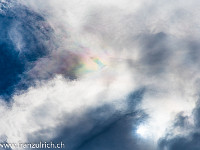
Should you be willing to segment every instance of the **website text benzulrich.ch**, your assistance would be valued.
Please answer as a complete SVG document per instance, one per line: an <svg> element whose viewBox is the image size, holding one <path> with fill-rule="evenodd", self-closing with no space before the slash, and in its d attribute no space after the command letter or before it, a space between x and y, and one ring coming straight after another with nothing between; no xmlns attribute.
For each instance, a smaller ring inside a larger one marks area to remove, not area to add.
<svg viewBox="0 0 200 150"><path fill-rule="evenodd" d="M52 142L48 143L48 142L30 143L22 143L18 142L20 143L0 143L0 150L1 148L6 149L64 149L65 147L64 143L62 142L56 144Z"/></svg>

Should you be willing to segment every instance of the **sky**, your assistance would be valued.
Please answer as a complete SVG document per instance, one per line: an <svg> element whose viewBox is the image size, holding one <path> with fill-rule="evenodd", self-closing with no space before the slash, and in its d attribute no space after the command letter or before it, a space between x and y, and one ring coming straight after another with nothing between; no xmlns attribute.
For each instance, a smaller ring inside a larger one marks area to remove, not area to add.
<svg viewBox="0 0 200 150"><path fill-rule="evenodd" d="M200 70L200 41L200 20L200 2L196 0L86 0L27 0L0 0L0 136L0 144L21 143L29 143L36 144L40 142L64 143L64 150L200 150ZM13 147L7 148L0 147L0 149L19 150L31 148ZM46 148L37 148L41 150Z"/></svg>

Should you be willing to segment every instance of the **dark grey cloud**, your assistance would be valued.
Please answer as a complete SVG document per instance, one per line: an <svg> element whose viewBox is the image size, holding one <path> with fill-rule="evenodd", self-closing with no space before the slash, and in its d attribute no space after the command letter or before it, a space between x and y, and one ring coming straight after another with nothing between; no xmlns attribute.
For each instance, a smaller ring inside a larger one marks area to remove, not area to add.
<svg viewBox="0 0 200 150"><path fill-rule="evenodd" d="M164 141L161 142L160 147L161 150L166 150L164 149L171 150L199 150L200 148L200 144L199 142L200 138L200 134L198 133L193 133L190 135L185 137L183 136L178 137L178 136L170 140Z"/></svg>
<svg viewBox="0 0 200 150"><path fill-rule="evenodd" d="M178 114L173 126L166 136L166 137L160 139L159 146L161 150L166 150L164 149L171 150L196 150L200 149L200 127L199 123L200 121L200 116L199 118L200 113L199 102L198 102L196 107L193 111L193 116L189 116L183 115L183 113ZM174 133L173 133L177 128L182 132L180 133L186 133L184 134L174 135ZM194 124L191 123L190 118L193 117L194 119ZM188 131L188 133L184 132L187 131Z"/></svg>
<svg viewBox="0 0 200 150"><path fill-rule="evenodd" d="M64 50L59 50L61 51L55 51L51 53L48 57L45 57L39 60L35 63L35 65L32 70L30 70L27 74L29 77L30 78L38 80L46 80L51 79L57 75L62 75L67 78L72 80L77 78L76 69L81 66L81 62L80 58L81 58L78 54Z"/></svg>
<svg viewBox="0 0 200 150"><path fill-rule="evenodd" d="M127 50L130 55L135 51L139 50L139 58L135 61L130 59L126 61L130 64L130 69L138 66L138 70L141 76L148 81L154 77L155 83L152 80L151 84L158 87L162 84L169 84L166 89L173 89L175 84L179 84L183 86L191 82L197 83L199 79L199 69L200 61L199 63L200 45L198 41L199 37L193 30L198 28L200 26L195 26L194 20L196 19L193 15L192 9L190 3L186 8L184 3L174 2L170 2L169 5L175 4L172 6L168 6L165 1L163 1L157 4L154 0L150 5L148 4L140 9L132 15L121 14L119 10L111 8L112 12L110 14L107 8L101 9L94 9L89 16L84 29L91 34L96 36L117 51ZM173 123L173 127L166 133L166 137L160 139L160 144L158 149L165 150L195 150L200 149L199 134L200 136L200 117L199 104L198 102L192 116L186 116L181 112L178 114ZM182 82L171 83L171 76L174 76L175 82L179 80ZM198 92L200 86L198 85L194 87L194 93ZM185 93L191 89L179 88ZM195 125L192 125L191 120L193 116L194 118ZM184 134L176 135L177 130ZM165 8L171 10L171 12L165 10ZM166 21L164 17L167 17ZM178 7L177 3L180 4ZM187 31L191 32L186 33Z"/></svg>
<svg viewBox="0 0 200 150"><path fill-rule="evenodd" d="M172 48L168 45L170 41L169 40L169 35L165 34L167 33L159 32L161 33L141 35L141 36L139 39L141 47L141 52L142 54L141 59L139 63L144 65L144 67L148 69L147 73L154 74L161 73L165 73L167 68L170 63L170 60L173 53Z"/></svg>
<svg viewBox="0 0 200 150"><path fill-rule="evenodd" d="M134 149L141 150L145 147L144 144L140 143L140 139L136 133L136 126L147 119L147 115L141 110L138 110L137 107L141 101L145 92L145 89L139 89L128 96L126 102L128 107L124 110L117 110L111 105L107 104L103 106L94 109L90 109L85 113L80 115L72 114L67 120L71 120L71 126L68 126L68 122L63 121L63 122L60 126L56 128L58 135L56 135L55 139L49 140L55 143L63 142L68 150L89 150L87 149L106 150L113 149L120 150L124 150L122 149L130 150ZM42 141L45 134L45 132L49 132L47 128L46 130L42 130L32 134L28 136L30 142L35 142Z"/></svg>
<svg viewBox="0 0 200 150"><path fill-rule="evenodd" d="M182 111L181 113L177 114L177 115L176 119L174 123L174 127L187 128L188 127L190 123L189 122L189 116L185 116Z"/></svg>

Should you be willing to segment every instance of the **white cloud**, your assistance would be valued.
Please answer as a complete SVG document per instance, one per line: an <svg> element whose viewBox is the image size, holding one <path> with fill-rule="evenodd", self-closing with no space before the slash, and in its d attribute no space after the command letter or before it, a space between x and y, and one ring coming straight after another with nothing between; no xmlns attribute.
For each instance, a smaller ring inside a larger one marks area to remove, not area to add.
<svg viewBox="0 0 200 150"><path fill-rule="evenodd" d="M148 127L151 126L151 132L156 140L164 135L165 131L172 123L172 121L178 112L183 111L190 113L194 107L197 99L196 95L198 92L196 83L199 77L199 72L197 66L188 67L186 58L189 50L187 43L182 43L190 38L195 38L199 36L199 9L194 6L200 3L195 0L189 2L175 1L141 1L137 0L133 1L96 0L78 1L51 0L47 2L34 0L26 1L20 1L44 16L55 31L56 42L59 46L58 51L68 51L77 52L81 59L88 50L91 56L97 56L106 62L106 67L92 73L86 74L81 74L79 79L75 81L66 81L61 77L58 76L54 79L31 88L25 93L14 97L14 102L12 107L8 109L5 105L1 106L2 120L3 124L0 124L0 130L4 132L7 136L9 141L21 139L26 141L26 134L48 128L55 127L61 123L62 118L62 114L75 112L79 109L79 113L84 111L91 107L98 107L105 103L113 103L117 100L123 100L130 92L139 87L146 86L148 90L154 91L154 93L148 92L145 96L141 107L149 114L150 118L146 123ZM149 75L147 72L153 70L151 65L145 64L141 61L147 51L151 51L150 46L143 50L141 48L145 45L145 41L140 42L140 37L147 34L153 35L160 32L164 32L170 40L165 41L172 56L168 60L168 62L161 67L166 69L163 74L157 74ZM50 138L56 132L52 131L48 135L44 135ZM122 109L124 105L120 106L116 104L116 109ZM104 97L99 99L100 95Z"/></svg>
<svg viewBox="0 0 200 150"><path fill-rule="evenodd" d="M32 134L34 137L34 133L41 130L50 129L48 134L41 135L43 138L45 140L53 138L56 134L55 127L61 125L63 121L67 122L66 126L71 126L69 125L74 123L70 120L67 120L67 116L71 117L69 116L73 113L80 116L90 108L96 108L101 106L105 104L114 104L116 110L122 110L126 108L125 99L129 92L135 89L131 73L122 65L115 68L115 75L110 68L105 68L97 72L92 73L78 80L74 81L68 81L62 77L58 76L54 79L48 82L38 83L36 87L33 87L23 94L14 96L14 101L11 107L6 107L5 103L0 106L1 114L0 125L1 135L6 135L8 139L8 143L16 142L21 141L26 142L28 134ZM114 80L110 80L109 75L111 75ZM120 105L117 104L121 101Z"/></svg>

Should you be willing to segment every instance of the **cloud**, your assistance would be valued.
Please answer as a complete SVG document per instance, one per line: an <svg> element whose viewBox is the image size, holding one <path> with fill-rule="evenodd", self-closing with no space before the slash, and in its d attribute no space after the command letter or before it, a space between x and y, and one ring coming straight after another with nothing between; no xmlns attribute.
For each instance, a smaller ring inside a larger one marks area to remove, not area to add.
<svg viewBox="0 0 200 150"><path fill-rule="evenodd" d="M167 135L161 139L160 138L159 145L160 149L177 150L181 149L186 150L194 150L199 149L200 146L198 141L199 141L200 136L199 131L199 108L198 103L199 103L198 101L196 107L193 111L193 112L191 116L184 115L183 113L181 113L178 115L173 127L169 130L168 135Z"/></svg>
<svg viewBox="0 0 200 150"><path fill-rule="evenodd" d="M177 137L172 140L168 141L166 144L168 149L173 150L195 150L199 149L199 145L200 147L198 140L199 142L199 137L200 137L198 133L196 133L188 137Z"/></svg>
<svg viewBox="0 0 200 150"><path fill-rule="evenodd" d="M0 67L1 73L0 78L1 82L0 87L0 94L3 98L7 99L11 98L13 93L18 89L25 89L30 86L27 84L22 86L18 86L21 80L26 81L25 72L29 70L34 66L34 62L39 58L44 56L48 54L51 49L49 44L47 49L47 45L49 41L50 35L49 30L51 30L50 26L46 23L43 17L38 14L19 4L14 2L7 1L3 2L4 1L0 2L1 7L1 11L0 15L1 19L0 26L1 30L0 41L0 50L1 56Z"/></svg>
<svg viewBox="0 0 200 150"><path fill-rule="evenodd" d="M0 35L1 69L3 73L0 77L1 83L2 99L6 99L6 94L11 96L13 101L9 103L1 102L0 110L2 115L2 125L0 125L1 134L7 136L7 143L20 139L24 141L51 140L64 140L71 149L120 149L147 149L166 148L170 150L187 149L198 149L200 145L196 142L199 137L197 130L199 129L198 95L199 89L199 61L198 57L199 51L199 17L198 0L193 0L188 2L176 1L155 0L141 1L137 0L131 1L111 1L89 0L85 1L51 0L47 2L34 0L26 1L20 0L15 3L8 1L1 1L1 16L2 20L0 27L4 29ZM127 100L135 100L136 95L130 98L131 93L144 88L145 92L139 92L140 101L132 107ZM146 132L140 136L137 131L141 126ZM142 113L147 114L147 118L143 118Z"/></svg>
<svg viewBox="0 0 200 150"><path fill-rule="evenodd" d="M136 109L137 105L141 100L145 90L141 89L136 91L129 95L125 101L129 105L124 109L115 109L112 105L108 104L98 107L94 109L89 109L84 113L83 113L75 117L73 113L70 117L69 121L64 121L56 130L58 134L56 138L52 140L56 143L63 141L68 149L81 149L96 148L96 142L100 144L98 148L101 149L107 149L111 148L109 142L113 142L112 148L120 149L124 147L125 148L130 149L137 146L138 142L133 142L135 131L135 127L138 122L145 119L145 114L141 111ZM39 141L43 139L43 138L40 139L38 135L41 135L42 131L38 131L37 133L31 134L29 138L35 136L35 141ZM117 137L116 134L120 134ZM131 124L134 122L135 125ZM130 132L131 134L127 133Z"/></svg>
<svg viewBox="0 0 200 150"><path fill-rule="evenodd" d="M29 88L27 92L13 97L14 101L8 107L2 100L1 109L1 114L7 114L2 116L2 122L0 126L1 130L1 135L5 135L7 138L7 142L10 143L21 141L27 142L28 140L33 141L41 139L48 141L58 136L59 137L58 127L61 131L64 128L72 128L81 120L82 114L87 114L90 109L96 109L105 105L111 105L112 111L108 111L104 118L99 118L97 124L105 119L106 120L109 120L109 116L114 116L115 112L120 111L126 111L127 105L126 100L127 95L136 88L131 81L133 77L124 72L127 70L123 67L119 69L120 74L116 75L114 81L109 81L109 78L106 79L106 77L113 73L106 69L98 73L93 73L93 80L91 80L91 76L78 80L74 81L67 81L62 77L57 77L50 81L46 82L39 83L36 87ZM125 83L122 82L128 80L126 81L130 81Z"/></svg>

